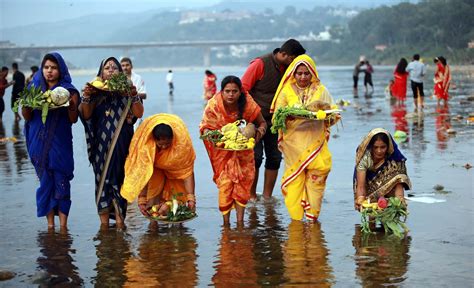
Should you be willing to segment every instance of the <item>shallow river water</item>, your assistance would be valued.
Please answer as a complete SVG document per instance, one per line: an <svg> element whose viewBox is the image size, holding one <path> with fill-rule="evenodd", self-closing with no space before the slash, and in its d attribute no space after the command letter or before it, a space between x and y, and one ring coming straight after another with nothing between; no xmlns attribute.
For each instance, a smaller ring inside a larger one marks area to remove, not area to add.
<svg viewBox="0 0 474 288"><path fill-rule="evenodd" d="M17 137L19 142L0 143L0 269L16 273L14 278L0 282L0 287L44 287L58 285L65 287L85 286L110 287L194 287L215 286L219 287L292 286L317 287L374 287L378 286L429 287L468 287L474 284L473 170L462 167L467 163L474 164L474 127L467 122L468 115L474 112L474 73L464 71L452 72L457 89L451 91L452 97L447 110L436 110L436 101L427 96L424 117L420 119L413 114L413 100L409 89L406 105L395 105L386 97L384 90L391 76L392 67L376 67L374 76L375 92L371 95L364 95L362 86L357 97L352 94L352 67L321 67L319 71L321 79L336 100L345 99L351 103L342 114L344 124L334 128L329 146L333 156L333 166L328 181L319 223L293 222L289 219L280 190L276 186L273 201L260 201L246 209L245 228L236 228L234 212L230 228L224 228L217 204L217 189L212 180L212 171L207 154L198 136L198 125L203 111L202 88L203 69L175 70L175 94L169 98L164 71L140 72L147 84L148 98L145 102L145 117L160 112L175 113L184 119L190 131L197 156L195 164L198 218L181 226L160 226L157 230L149 229L147 220L137 212L136 203L130 205L126 221L127 229L123 231L112 228L101 232L94 202L94 185L92 169L87 160L83 126L80 122L73 126L74 140L75 176L72 182L72 206L69 217L69 231L48 230L45 219L36 217L35 191L38 181L28 157L22 132L24 121L14 122L11 111L4 112L4 121L0 125L0 137ZM380 233L363 237L360 231L360 216L353 208L352 176L356 147L369 129L382 126L392 132L402 130L408 133L408 141L399 146L408 159L407 164L413 187L408 193L415 199L425 196L439 203L409 202L408 235L402 239ZM215 68L219 79L230 74L241 76L245 68ZM81 87L94 76L90 75L73 76L75 87ZM432 95L432 82L425 79L425 95ZM5 93L6 107L10 105L10 88ZM434 190L434 185L443 185L441 191ZM457 134L448 134L446 129L454 129Z"/></svg>

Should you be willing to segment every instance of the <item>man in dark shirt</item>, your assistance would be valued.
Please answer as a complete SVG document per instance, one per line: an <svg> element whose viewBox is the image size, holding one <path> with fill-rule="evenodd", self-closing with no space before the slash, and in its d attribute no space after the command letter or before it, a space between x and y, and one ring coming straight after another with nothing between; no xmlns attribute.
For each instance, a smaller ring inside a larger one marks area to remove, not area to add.
<svg viewBox="0 0 474 288"><path fill-rule="evenodd" d="M24 74L20 71L18 69L18 64L15 62L16 63L12 63L13 81L12 93L11 102L11 108L13 108L15 102L19 97L19 93L24 90L25 84L25 78ZM21 117L20 117L18 112L14 112L15 116L15 120L17 121L21 120Z"/></svg>
<svg viewBox="0 0 474 288"><path fill-rule="evenodd" d="M289 39L281 47L276 49L271 53L258 57L252 61L242 77L242 87L247 90L261 108L261 112L267 123L267 129L264 135L254 148L256 171L254 183L251 192L251 199L256 200L256 187L259 175L259 169L263 161L263 155L265 152L265 173L263 195L264 199L270 199L272 195L282 157L277 145L278 135L270 132L272 115L270 112L270 108L272 101L281 79L288 65L298 56L307 52L298 41L293 39Z"/></svg>

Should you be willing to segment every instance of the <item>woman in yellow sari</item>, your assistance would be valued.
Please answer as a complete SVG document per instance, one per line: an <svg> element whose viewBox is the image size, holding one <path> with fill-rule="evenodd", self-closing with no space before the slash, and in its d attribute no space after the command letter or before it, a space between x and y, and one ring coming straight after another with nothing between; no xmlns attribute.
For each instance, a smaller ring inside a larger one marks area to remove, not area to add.
<svg viewBox="0 0 474 288"><path fill-rule="evenodd" d="M194 168L195 154L190 136L185 124L178 116L164 113L151 116L144 120L135 132L130 145L129 154L125 163L125 179L120 194L129 202L133 202L138 195L138 204L141 212L144 216L148 216L148 209L154 205L159 205L158 213L166 216L169 208L165 203L175 197L179 201L187 204L191 209L195 209L195 195Z"/></svg>
<svg viewBox="0 0 474 288"><path fill-rule="evenodd" d="M223 215L224 225L229 225L230 211L235 207L237 215L237 223L242 226L245 207L250 197L250 191L255 175L254 154L253 150L236 151L232 151L216 149L212 143L208 141L204 141L205 146L210 159L214 174L213 179L219 190L219 209ZM255 139L257 143L266 131L266 123L261 113L261 109L249 94L245 94L242 89L242 84L239 78L235 76L227 76L222 80L221 87L221 91L209 100L205 109L200 126L201 135L210 130L218 130L227 124L243 119L248 123L255 123L257 128Z"/></svg>
<svg viewBox="0 0 474 288"><path fill-rule="evenodd" d="M319 216L327 178L332 166L331 154L328 148L327 139L329 139L329 127L337 121L326 121L288 117L286 123L286 131L279 130L279 149L284 154L285 168L281 186L287 208L291 218L300 221L304 214L308 220L316 221ZM281 107L302 107L313 112L334 108L333 99L325 86L320 83L314 61L308 55L300 55L288 67L275 95L270 112L275 112ZM272 122L276 121L274 115Z"/></svg>

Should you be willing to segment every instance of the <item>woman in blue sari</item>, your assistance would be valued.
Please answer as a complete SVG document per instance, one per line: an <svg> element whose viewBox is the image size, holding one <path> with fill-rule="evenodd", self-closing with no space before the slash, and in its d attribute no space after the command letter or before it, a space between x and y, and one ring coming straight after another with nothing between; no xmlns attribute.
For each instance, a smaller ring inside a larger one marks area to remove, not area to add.
<svg viewBox="0 0 474 288"><path fill-rule="evenodd" d="M71 204L70 183L73 177L74 168L72 134L72 123L77 122L78 116L79 91L71 84L72 80L65 62L60 54L54 52L45 55L42 61L41 68L34 76L29 86L41 87L42 91L52 90L57 87L62 87L68 90L70 94L69 106L55 109L49 111L45 123L42 122L42 112L28 107L22 107L22 113L25 120L25 134L27 149L32 163L40 181L40 185L36 192L37 212L38 217L47 216L48 227L54 227L54 216L58 214L61 227L67 227L67 220Z"/></svg>
<svg viewBox="0 0 474 288"><path fill-rule="evenodd" d="M407 173L405 164L406 159L399 150L395 141L387 130L380 128L375 128L369 132L357 149L353 180L354 200L356 210L360 210L361 204L368 198L373 202L377 202L378 198L383 196L392 197L398 197L404 204L404 190L411 190L411 183Z"/></svg>
<svg viewBox="0 0 474 288"><path fill-rule="evenodd" d="M95 191L97 208L101 223L104 227L108 227L110 219L115 219L117 227L122 228L126 214L127 202L119 193L124 180L124 167L130 144L134 132L133 127L134 122L143 115L143 106L134 86L130 87L132 95L122 95L121 93L101 90L86 85L83 90L82 101L79 106L80 116L85 128L88 153L88 158L93 167L96 187ZM109 80L115 74L121 73L122 69L118 60L112 56L102 61L96 79L103 81ZM112 146L115 133L116 143Z"/></svg>

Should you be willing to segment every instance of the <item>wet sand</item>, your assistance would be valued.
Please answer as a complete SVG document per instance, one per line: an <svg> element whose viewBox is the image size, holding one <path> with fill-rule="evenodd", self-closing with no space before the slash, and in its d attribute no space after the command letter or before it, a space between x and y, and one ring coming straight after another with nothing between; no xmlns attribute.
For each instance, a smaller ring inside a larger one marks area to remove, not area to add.
<svg viewBox="0 0 474 288"><path fill-rule="evenodd" d="M1 287L19 287L60 284L64 286L177 286L181 287L228 286L284 286L341 287L394 285L408 287L428 286L439 287L464 287L472 285L474 247L473 214L473 170L462 167L467 163L474 165L474 125L468 125L467 116L474 111L474 78L471 70L452 73L457 89L453 90L448 109L437 109L436 102L427 96L423 118L413 113L413 100L409 89L405 105L395 105L383 94L394 67L374 67L375 94L364 95L362 86L357 97L352 94L352 67L320 67L320 77L335 99L343 99L351 101L343 113L343 126L335 127L329 145L333 155L333 168L328 180L319 224L290 222L279 188L274 190L274 200L268 203L260 202L246 209L245 228L237 229L233 215L230 229L221 227L222 219L217 207L217 190L212 180L210 163L202 143L198 138L198 126L202 113L202 71L180 71L174 75L176 89L173 97L169 97L165 80L166 71L141 72L147 84L148 98L145 103L145 115L162 112L175 113L184 119L190 131L196 151L196 188L199 218L179 226L160 226L158 230L149 230L147 221L138 213L135 203L130 205L126 221L127 229L119 232L114 228L100 230L95 206L92 170L87 161L83 126L79 123L74 125L75 178L72 182L72 203L68 231L48 230L45 219L36 217L35 191L39 181L28 158L22 132L24 122L14 123L11 111L6 111L0 129L0 137L15 137L20 141L0 143L0 191L1 238L0 270L15 272L15 278L0 282ZM390 131L402 130L408 133L408 141L399 145L408 160L407 165L413 186L410 195L443 201L431 204L409 201L408 235L402 240L379 233L363 237L359 229L360 215L353 210L352 179L355 150L364 135L374 127L383 127ZM219 68L215 70L220 80L227 74L242 75L244 68ZM79 88L95 74L74 76L73 81ZM432 86L428 78L425 82L425 95L431 95ZM10 88L4 98L9 108ZM444 186L440 191L433 188L437 185Z"/></svg>

